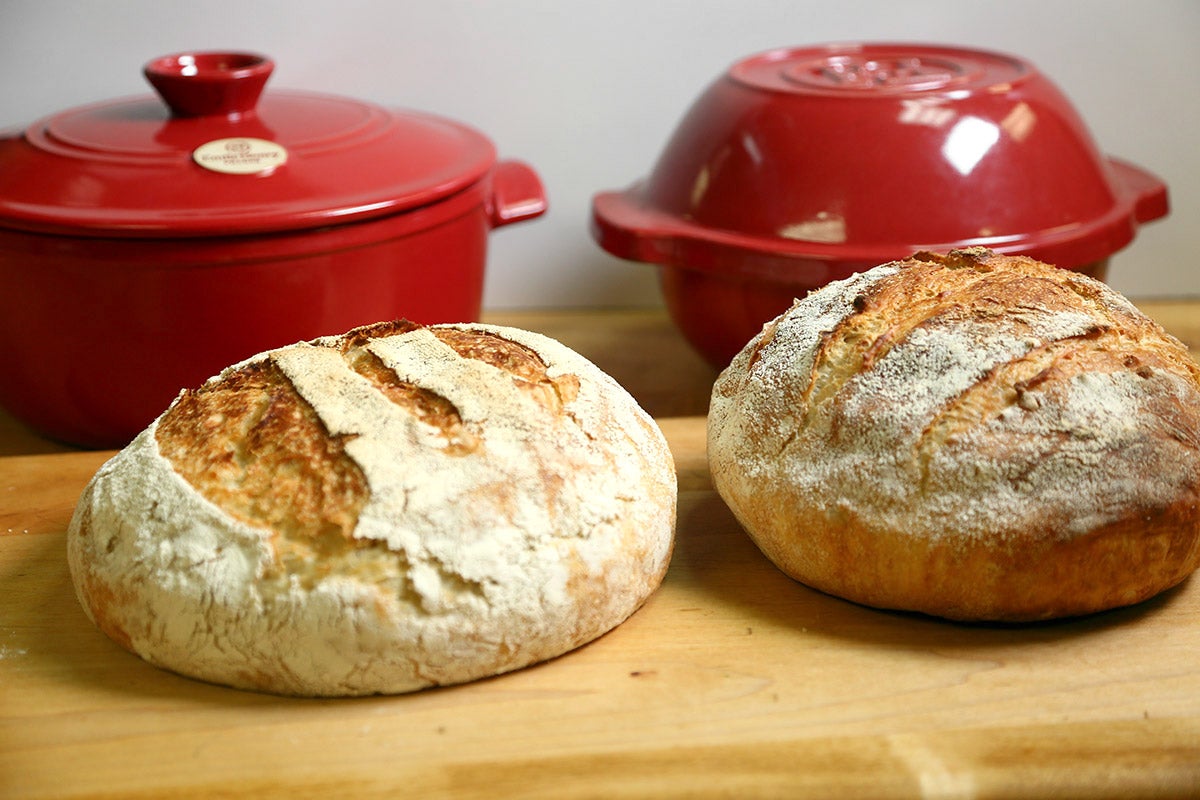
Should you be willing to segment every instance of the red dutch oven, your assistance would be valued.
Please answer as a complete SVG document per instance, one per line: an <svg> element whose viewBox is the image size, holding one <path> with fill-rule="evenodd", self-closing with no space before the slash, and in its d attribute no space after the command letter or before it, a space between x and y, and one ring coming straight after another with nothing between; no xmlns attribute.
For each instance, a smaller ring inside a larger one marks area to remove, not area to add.
<svg viewBox="0 0 1200 800"><path fill-rule="evenodd" d="M144 70L157 94L68 110L0 138L0 404L33 428L60 440L93 448L122 446L164 409L182 388L195 386L228 365L263 350L398 316L426 323L476 320L481 310L488 232L496 227L538 216L547 206L537 173L519 161L498 161L491 141L466 125L431 115L389 110L355 100L307 93L262 91L274 64L261 56L237 53L192 53L155 59Z"/></svg>
<svg viewBox="0 0 1200 800"><path fill-rule="evenodd" d="M1167 188L1156 176L1099 152L1082 120L1059 90L1028 61L1002 54L947 46L881 43L832 45L773 50L737 62L699 97L677 128L650 174L625 190L601 192L593 198L592 231L601 246L617 256L658 266L665 305L689 342L714 365L722 368L764 325L813 288L918 251L983 245L1003 253L1020 253L1104 279L1109 256L1132 241L1137 226L1168 213Z"/></svg>

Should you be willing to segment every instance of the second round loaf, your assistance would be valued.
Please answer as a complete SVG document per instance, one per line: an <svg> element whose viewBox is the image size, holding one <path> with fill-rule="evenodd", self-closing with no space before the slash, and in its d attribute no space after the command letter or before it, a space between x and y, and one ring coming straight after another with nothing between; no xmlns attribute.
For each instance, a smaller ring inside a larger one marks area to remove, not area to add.
<svg viewBox="0 0 1200 800"><path fill-rule="evenodd" d="M967 620L1033 620L1081 614L1138 602L1182 581L1200 563L1200 370L1183 345L1109 287L1086 277L1023 258L972 249L890 263L816 291L774 321L732 361L714 386L709 419L709 456L714 484L762 551L787 574L820 590L865 604Z"/></svg>

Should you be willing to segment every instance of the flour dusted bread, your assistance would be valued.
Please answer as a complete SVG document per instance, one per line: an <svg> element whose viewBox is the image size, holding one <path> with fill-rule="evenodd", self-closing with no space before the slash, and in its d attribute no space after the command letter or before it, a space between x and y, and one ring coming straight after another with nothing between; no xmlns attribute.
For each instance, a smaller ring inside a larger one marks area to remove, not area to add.
<svg viewBox="0 0 1200 800"><path fill-rule="evenodd" d="M69 562L79 600L96 625L118 643L156 665L211 682L284 694L330 696L401 692L495 675L562 654L599 636L628 618L660 584L672 550L676 493L674 463L660 430L621 387L582 357L551 339L525 331L480 325L440 326L388 323L271 351L229 368L197 390L183 393L162 416L96 474L78 503L68 534Z"/></svg>
<svg viewBox="0 0 1200 800"><path fill-rule="evenodd" d="M768 324L720 376L714 388L709 418L709 456L714 484L756 543L786 574L813 587L860 603L966 620L1026 621L1082 614L1141 601L1185 579L1200 563L1200 371L1184 347L1105 284L1027 259L970 249L887 264L816 291Z"/></svg>

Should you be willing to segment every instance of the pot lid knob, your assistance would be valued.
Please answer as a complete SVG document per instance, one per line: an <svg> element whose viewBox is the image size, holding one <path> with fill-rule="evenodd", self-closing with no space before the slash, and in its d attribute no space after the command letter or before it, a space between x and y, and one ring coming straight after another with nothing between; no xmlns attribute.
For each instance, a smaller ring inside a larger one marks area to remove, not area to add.
<svg viewBox="0 0 1200 800"><path fill-rule="evenodd" d="M272 60L256 54L235 52L196 52L171 55L154 59L144 66L144 75L176 117L190 117L216 115L236 116L252 111L274 67Z"/></svg>

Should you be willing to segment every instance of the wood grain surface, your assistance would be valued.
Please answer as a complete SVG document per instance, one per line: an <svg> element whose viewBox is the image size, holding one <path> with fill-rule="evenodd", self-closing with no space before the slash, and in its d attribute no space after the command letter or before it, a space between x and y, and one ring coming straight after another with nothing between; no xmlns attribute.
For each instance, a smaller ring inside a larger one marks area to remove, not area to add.
<svg viewBox="0 0 1200 800"><path fill-rule="evenodd" d="M1196 797L1200 792L1200 586L1195 580L1142 605L1072 621L1027 626L969 626L863 608L815 592L784 577L760 555L707 484L701 417L662 420L682 477L677 549L664 585L632 619L598 641L548 663L473 684L401 696L343 700L297 700L219 688L158 670L118 648L89 625L73 595L65 560L64 530L81 487L108 453L70 453L0 458L0 795L7 798L80 797L738 797Z"/></svg>
<svg viewBox="0 0 1200 800"><path fill-rule="evenodd" d="M1025 626L972 626L868 609L817 593L787 579L762 557L711 489L704 456L704 412L714 371L690 353L659 311L507 314L500 320L557 336L615 375L657 416L675 454L681 489L676 551L664 585L631 620L590 645L542 665L476 683L401 696L340 700L295 700L210 686L153 668L109 642L88 623L73 595L65 558L64 532L80 489L109 453L75 451L0 419L0 552L0 798L401 797L493 798L754 797L1084 797L1091 798L1200 797L1200 585L1196 578L1140 606L1069 621ZM1141 304L1195 350L1200 341L1200 303Z"/></svg>

